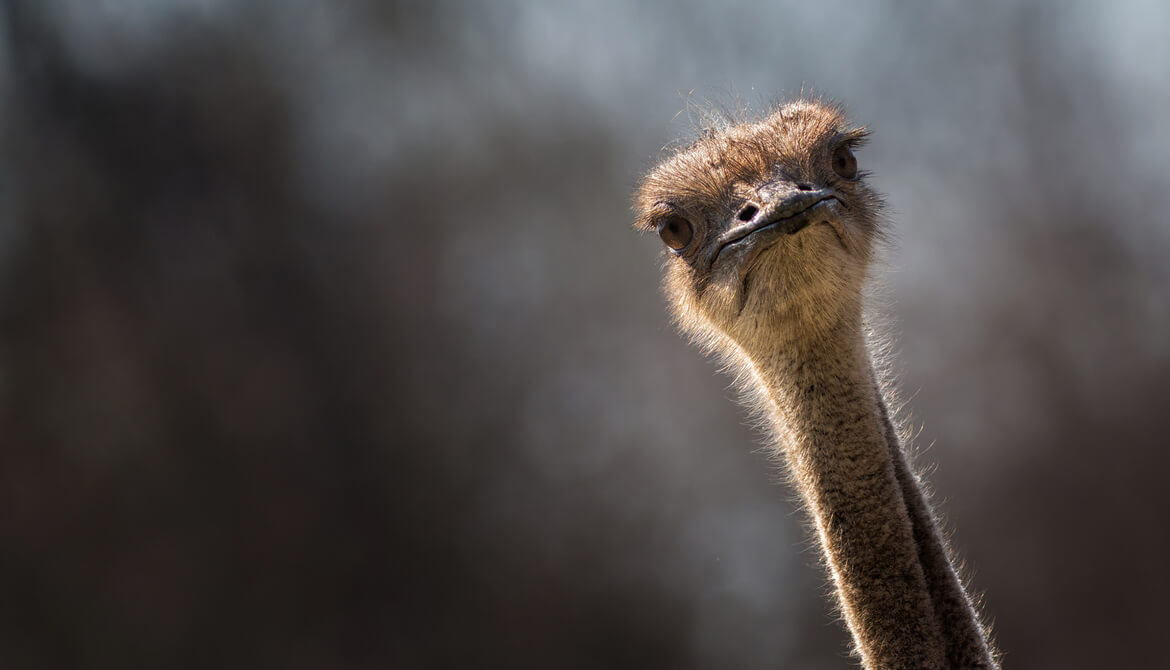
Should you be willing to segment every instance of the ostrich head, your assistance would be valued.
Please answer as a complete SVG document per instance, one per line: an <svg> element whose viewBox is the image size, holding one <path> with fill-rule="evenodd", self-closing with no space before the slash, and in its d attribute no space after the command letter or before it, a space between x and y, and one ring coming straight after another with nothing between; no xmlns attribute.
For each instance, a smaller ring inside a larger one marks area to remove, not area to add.
<svg viewBox="0 0 1170 670"><path fill-rule="evenodd" d="M745 349L763 339L813 337L859 311L862 286L879 231L880 198L865 183L866 172L859 171L854 151L866 139L866 129L849 126L840 107L817 101L800 100L780 106L763 119L709 131L659 164L642 180L635 197L638 229L657 232L667 247L666 288L681 327L702 338L724 334Z"/></svg>

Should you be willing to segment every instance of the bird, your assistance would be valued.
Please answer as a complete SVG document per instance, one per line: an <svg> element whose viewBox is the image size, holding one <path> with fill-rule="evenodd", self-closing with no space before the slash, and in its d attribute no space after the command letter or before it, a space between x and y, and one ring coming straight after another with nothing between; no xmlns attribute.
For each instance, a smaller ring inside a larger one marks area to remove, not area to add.
<svg viewBox="0 0 1170 670"><path fill-rule="evenodd" d="M889 236L883 198L869 184L870 172L859 169L856 153L869 139L869 129L851 123L840 103L804 96L774 105L758 116L711 123L690 142L674 148L640 179L634 194L635 229L656 233L665 245L663 287L677 326L706 352L720 357L741 381L748 406L757 412L812 521L840 611L853 640L853 651L867 670L998 668L999 660L987 629L957 573L918 474L912 469L890 411L864 297L874 271L876 255Z"/></svg>

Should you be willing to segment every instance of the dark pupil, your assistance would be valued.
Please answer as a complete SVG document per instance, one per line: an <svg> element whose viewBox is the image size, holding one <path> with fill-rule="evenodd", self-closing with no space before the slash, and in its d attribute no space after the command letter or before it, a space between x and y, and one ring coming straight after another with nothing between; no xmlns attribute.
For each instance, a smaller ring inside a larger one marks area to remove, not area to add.
<svg viewBox="0 0 1170 670"><path fill-rule="evenodd" d="M676 221L671 221L668 225L669 231L673 234L678 234L678 225Z"/></svg>

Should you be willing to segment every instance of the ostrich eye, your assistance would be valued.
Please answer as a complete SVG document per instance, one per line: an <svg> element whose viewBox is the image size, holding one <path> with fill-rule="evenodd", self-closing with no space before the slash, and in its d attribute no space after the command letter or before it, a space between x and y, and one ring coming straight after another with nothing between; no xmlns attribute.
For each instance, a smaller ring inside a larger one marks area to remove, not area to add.
<svg viewBox="0 0 1170 670"><path fill-rule="evenodd" d="M693 227L687 219L681 216L674 215L661 220L657 226L658 233L665 244L675 251L679 251L687 247L693 238Z"/></svg>
<svg viewBox="0 0 1170 670"><path fill-rule="evenodd" d="M843 144L837 147L834 152L832 158L832 166L835 173L841 177L848 180L856 179L858 174L857 161L854 155L848 145Z"/></svg>

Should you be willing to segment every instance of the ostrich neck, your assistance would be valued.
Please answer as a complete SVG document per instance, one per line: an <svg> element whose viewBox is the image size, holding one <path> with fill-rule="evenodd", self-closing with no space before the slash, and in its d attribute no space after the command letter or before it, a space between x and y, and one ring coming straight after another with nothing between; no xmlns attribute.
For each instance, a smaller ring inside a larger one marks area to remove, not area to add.
<svg viewBox="0 0 1170 670"><path fill-rule="evenodd" d="M812 515L844 615L866 668L994 668L977 620L950 565L922 493L903 456L878 387L861 329L859 312L818 336L769 342L745 349L769 401L771 417L795 482Z"/></svg>

